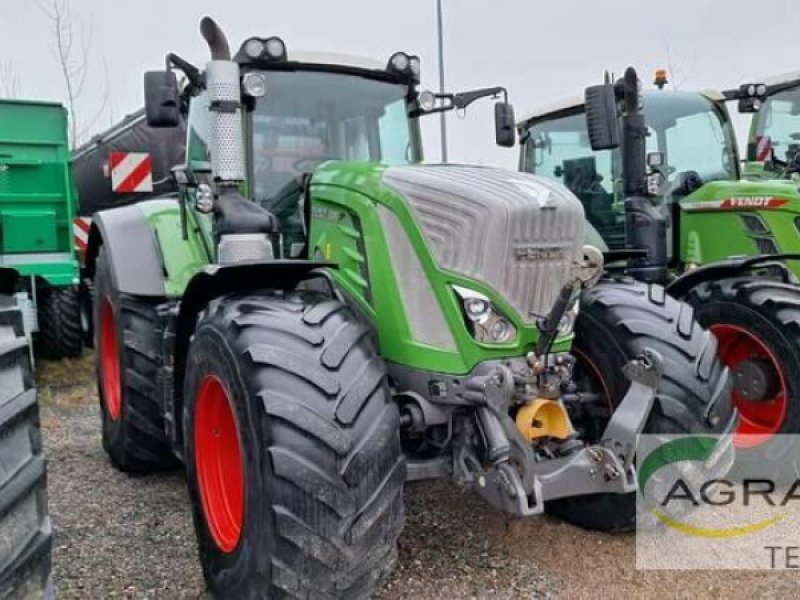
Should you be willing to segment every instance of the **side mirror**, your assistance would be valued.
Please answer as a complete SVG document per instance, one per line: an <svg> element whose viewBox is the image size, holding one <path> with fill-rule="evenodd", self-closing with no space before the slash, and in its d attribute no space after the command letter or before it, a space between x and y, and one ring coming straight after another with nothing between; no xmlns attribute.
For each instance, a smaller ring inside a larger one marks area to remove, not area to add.
<svg viewBox="0 0 800 600"><path fill-rule="evenodd" d="M592 150L597 151L614 149L620 147L620 130L616 99L615 88L613 84L606 84L585 88L586 123Z"/></svg>
<svg viewBox="0 0 800 600"><path fill-rule="evenodd" d="M496 140L497 146L509 148L514 147L516 140L516 125L514 109L512 105L506 102L499 102L495 104L495 120Z"/></svg>
<svg viewBox="0 0 800 600"><path fill-rule="evenodd" d="M176 127L180 123L178 86L175 74L171 71L152 71L145 73L144 80L145 102L145 108L147 124L151 127L160 128Z"/></svg>

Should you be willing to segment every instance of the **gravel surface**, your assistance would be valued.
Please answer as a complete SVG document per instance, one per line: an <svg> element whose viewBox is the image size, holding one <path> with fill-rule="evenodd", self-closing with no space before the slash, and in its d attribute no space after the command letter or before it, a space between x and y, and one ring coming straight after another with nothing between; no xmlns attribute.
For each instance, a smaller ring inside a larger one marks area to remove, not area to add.
<svg viewBox="0 0 800 600"><path fill-rule="evenodd" d="M514 521L484 505L478 498L444 481L409 484L406 494L407 522L400 546L400 563L381 593L380 598L709 598L800 597L800 575L796 572L641 572L634 569L634 537L588 533L545 517ZM188 498L182 472L134 478L114 471L100 446L99 418L92 357L78 361L40 362L38 375L45 440L49 457L50 507L55 535L54 576L59 598L206 598L196 550Z"/></svg>

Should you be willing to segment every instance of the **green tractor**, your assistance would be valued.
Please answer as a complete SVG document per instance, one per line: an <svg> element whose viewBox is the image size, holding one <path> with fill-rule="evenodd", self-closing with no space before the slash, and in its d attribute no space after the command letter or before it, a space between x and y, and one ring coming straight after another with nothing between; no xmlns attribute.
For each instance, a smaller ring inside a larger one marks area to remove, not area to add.
<svg viewBox="0 0 800 600"><path fill-rule="evenodd" d="M670 294L693 305L700 323L711 329L719 340L722 360L735 374L734 398L741 415L737 444L743 448L762 446L778 434L800 432L800 289L795 285L800 271L800 194L795 183L787 181L743 181L735 135L725 103L738 99L742 112L751 112L761 106L766 86L750 85L719 94L660 91L640 92L638 76L631 68L621 81L587 89L586 97L530 116L518 125L522 143L520 169L564 184L582 200L589 224L589 241L603 248L611 268L637 280L662 283Z"/></svg>
<svg viewBox="0 0 800 600"><path fill-rule="evenodd" d="M607 530L630 528L636 518L634 456L638 432L727 432L736 426L728 372L718 361L715 339L693 320L691 308L665 295L662 288L630 282L595 283L602 270L602 254L584 244L584 214L578 200L563 187L527 174L467 166L422 165L419 118L505 93L501 87L454 95L419 92L419 59L398 51L386 64L294 55L278 37L248 38L233 57L220 27L207 17L200 26L212 56L204 71L170 53L166 71L145 73L146 118L152 127L186 126L186 163L172 170L180 193L94 214L85 263L93 279L97 367L104 446L116 468L139 473L185 465L202 567L215 597L368 597L393 566L403 522L405 481L449 477L473 489L491 505L519 517L551 511L574 523ZM515 143L513 112L507 100L496 103L497 142L506 147ZM576 320L593 333L572 348ZM182 70L186 83L180 91L174 69Z"/></svg>
<svg viewBox="0 0 800 600"><path fill-rule="evenodd" d="M46 358L55 359L80 356L83 340L80 323L80 307L78 295L79 267L73 240L73 222L76 206L67 139L67 117L65 109L59 104L4 99L0 99L0 269L19 274L14 292L17 304L23 313L26 333L35 338L37 353Z"/></svg>

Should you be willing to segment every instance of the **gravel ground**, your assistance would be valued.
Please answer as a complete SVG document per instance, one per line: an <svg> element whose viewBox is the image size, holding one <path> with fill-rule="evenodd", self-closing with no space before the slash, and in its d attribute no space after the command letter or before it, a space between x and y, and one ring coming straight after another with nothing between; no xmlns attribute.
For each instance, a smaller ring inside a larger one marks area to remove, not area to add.
<svg viewBox="0 0 800 600"><path fill-rule="evenodd" d="M484 505L478 498L444 481L409 484L406 494L407 523L400 545L400 564L379 596L385 598L704 598L800 597L800 575L796 572L641 572L634 569L634 537L588 533L545 517L526 520L512 520ZM206 598L198 560L184 479L180 472L135 478L114 471L100 446L99 419L92 358L38 364L43 426L49 459L50 507L55 535L54 575L59 598Z"/></svg>

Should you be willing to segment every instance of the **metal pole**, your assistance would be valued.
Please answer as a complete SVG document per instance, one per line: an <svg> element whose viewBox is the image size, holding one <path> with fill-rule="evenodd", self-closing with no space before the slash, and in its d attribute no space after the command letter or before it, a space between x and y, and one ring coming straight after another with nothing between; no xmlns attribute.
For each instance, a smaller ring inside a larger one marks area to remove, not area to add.
<svg viewBox="0 0 800 600"><path fill-rule="evenodd" d="M445 77L444 54L443 27L443 0L437 0L437 19L438 41L439 80L439 88L440 93L445 93ZM448 162L447 131L446 117L444 111L440 116L441 140L441 158L442 162Z"/></svg>

